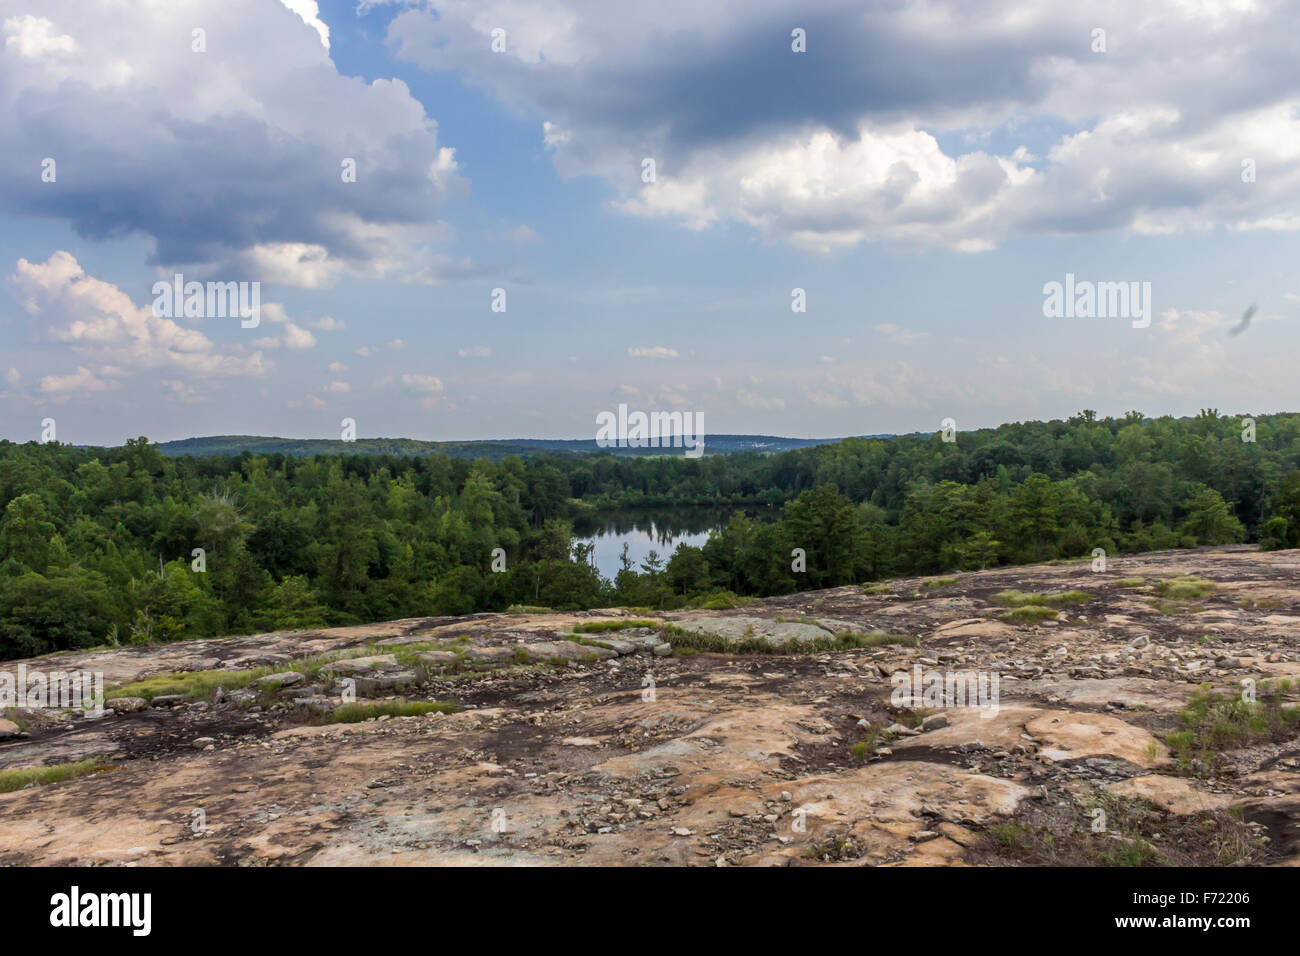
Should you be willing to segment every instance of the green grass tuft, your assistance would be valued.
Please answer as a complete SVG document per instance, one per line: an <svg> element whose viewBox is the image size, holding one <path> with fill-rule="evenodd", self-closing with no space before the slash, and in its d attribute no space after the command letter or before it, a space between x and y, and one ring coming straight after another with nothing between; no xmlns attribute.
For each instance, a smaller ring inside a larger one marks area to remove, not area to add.
<svg viewBox="0 0 1300 956"><path fill-rule="evenodd" d="M737 640L686 630L671 624L660 627L660 639L683 651L709 652L727 654L776 654L809 653L878 647L888 645L920 645L917 637L878 631L866 633L843 633L805 641L791 640L777 647L758 636L747 636Z"/></svg>
<svg viewBox="0 0 1300 956"><path fill-rule="evenodd" d="M1074 591L1059 593L1034 593L1015 590L1005 590L995 595L993 601L1002 606L1016 608L1036 606L1058 608L1092 601L1092 596L1086 592Z"/></svg>
<svg viewBox="0 0 1300 956"><path fill-rule="evenodd" d="M660 622L647 619L620 619L585 622L574 626L573 633L598 633L635 628L657 628L661 626Z"/></svg>
<svg viewBox="0 0 1300 956"><path fill-rule="evenodd" d="M435 712L442 713L451 713L454 709L454 704L447 702L394 700L369 703L351 703L342 705L323 717L325 723L355 723L385 715L396 717L417 716Z"/></svg>
<svg viewBox="0 0 1300 956"><path fill-rule="evenodd" d="M1191 576L1181 576L1177 578L1163 581L1156 583L1156 592L1163 597L1178 600L1194 600L1205 596L1216 590L1217 585L1210 581Z"/></svg>
<svg viewBox="0 0 1300 956"><path fill-rule="evenodd" d="M1210 774L1225 751L1252 745L1259 742L1285 739L1300 729L1300 706L1282 704L1279 691L1262 687L1257 701L1245 701L1239 697L1216 694L1205 685L1193 695L1179 717L1184 729L1165 734L1165 741L1184 771Z"/></svg>
<svg viewBox="0 0 1300 956"><path fill-rule="evenodd" d="M7 793L22 789L33 783L43 785L87 775L113 771L116 767L92 759L81 761L34 768L11 769L0 771L0 793Z"/></svg>
<svg viewBox="0 0 1300 956"><path fill-rule="evenodd" d="M1047 620L1055 620L1058 616L1057 610L1049 607L1030 605L1016 608L1000 616L1001 620L1008 623L1035 623Z"/></svg>

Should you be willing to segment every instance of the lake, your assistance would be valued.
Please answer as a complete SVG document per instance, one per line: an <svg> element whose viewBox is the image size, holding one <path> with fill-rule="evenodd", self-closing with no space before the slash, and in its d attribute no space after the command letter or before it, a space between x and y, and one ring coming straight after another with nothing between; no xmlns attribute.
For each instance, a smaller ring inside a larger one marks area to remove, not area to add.
<svg viewBox="0 0 1300 956"><path fill-rule="evenodd" d="M722 528L733 513L744 508L683 508L658 510L603 512L574 520L574 543L594 544L594 560L599 573L612 582L621 568L621 555L625 543L634 570L640 571L640 566L652 550L657 551L664 565L678 545L702 546L707 539L710 531Z"/></svg>

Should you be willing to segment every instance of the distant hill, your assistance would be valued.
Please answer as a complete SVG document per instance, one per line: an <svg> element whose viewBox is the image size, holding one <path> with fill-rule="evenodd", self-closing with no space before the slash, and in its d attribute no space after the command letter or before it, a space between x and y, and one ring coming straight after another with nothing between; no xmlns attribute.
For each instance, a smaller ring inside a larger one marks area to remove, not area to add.
<svg viewBox="0 0 1300 956"><path fill-rule="evenodd" d="M246 451L253 454L282 454L300 456L343 454L411 456L424 456L443 453L453 457L499 460L510 455L525 457L546 454L575 457L602 454L647 456L665 454L682 455L681 448L602 448L592 439L503 439L443 442L398 438L359 438L353 442L330 439L298 439L252 436L210 436L163 442L157 446L165 456L237 455ZM843 438L805 439L758 435L706 435L705 454L744 452L777 452L838 442ZM890 437L885 434L865 437Z"/></svg>

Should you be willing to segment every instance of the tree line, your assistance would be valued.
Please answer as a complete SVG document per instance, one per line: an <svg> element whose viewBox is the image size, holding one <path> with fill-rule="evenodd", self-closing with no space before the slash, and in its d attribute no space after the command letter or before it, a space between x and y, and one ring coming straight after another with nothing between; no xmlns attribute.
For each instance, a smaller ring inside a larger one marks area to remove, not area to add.
<svg viewBox="0 0 1300 956"><path fill-rule="evenodd" d="M169 458L143 437L114 449L0 442L0 659L96 645L326 626L434 614L460 614L525 605L551 608L725 606L739 596L765 596L884 578L1068 558L1248 541L1270 548L1300 547L1300 414L1259 415L1250 426L1208 408L1192 419L1101 418L1089 410L1063 421L1017 423L972 432L859 439L774 454L742 453L704 456L464 459L436 456L243 454ZM701 547L682 546L604 579L593 569L588 549L574 543L570 521L585 511L638 506L732 508L732 518Z"/></svg>

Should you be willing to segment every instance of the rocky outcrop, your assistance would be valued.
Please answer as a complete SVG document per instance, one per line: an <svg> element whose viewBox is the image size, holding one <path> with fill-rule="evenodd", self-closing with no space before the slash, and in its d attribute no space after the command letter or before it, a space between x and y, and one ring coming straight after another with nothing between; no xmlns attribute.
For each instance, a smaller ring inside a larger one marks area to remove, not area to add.
<svg viewBox="0 0 1300 956"><path fill-rule="evenodd" d="M110 699L104 715L24 710L0 720L0 770L91 760L113 765L114 771L0 794L0 863L293 864L493 863L639 865L964 865L1002 862L1037 831L1079 835L1073 863L1101 861L1088 839L1141 840L1196 853L1195 835L1228 826L1245 862L1300 863L1300 730L1250 735L1210 756L1179 743L1183 710L1204 685L1223 695L1240 695L1244 679L1295 705L1300 676L1300 569L1293 554L1230 549L1112 559L1109 572L1092 574L1088 561L964 574L931 588L915 579L772 598L736 610L653 613L653 628L620 609L572 614L480 615L61 655L59 666L104 671ZM1050 595L1083 591L1089 598L1032 621L1009 618L994 596L1007 589ZM1157 599L1154 583L1187 574L1216 583L1211 594L1175 608ZM182 694L187 674L228 673L221 690ZM204 809L207 830L194 834L188 812ZM845 641L873 633L907 640ZM1111 830L1092 834L1099 808Z"/></svg>

